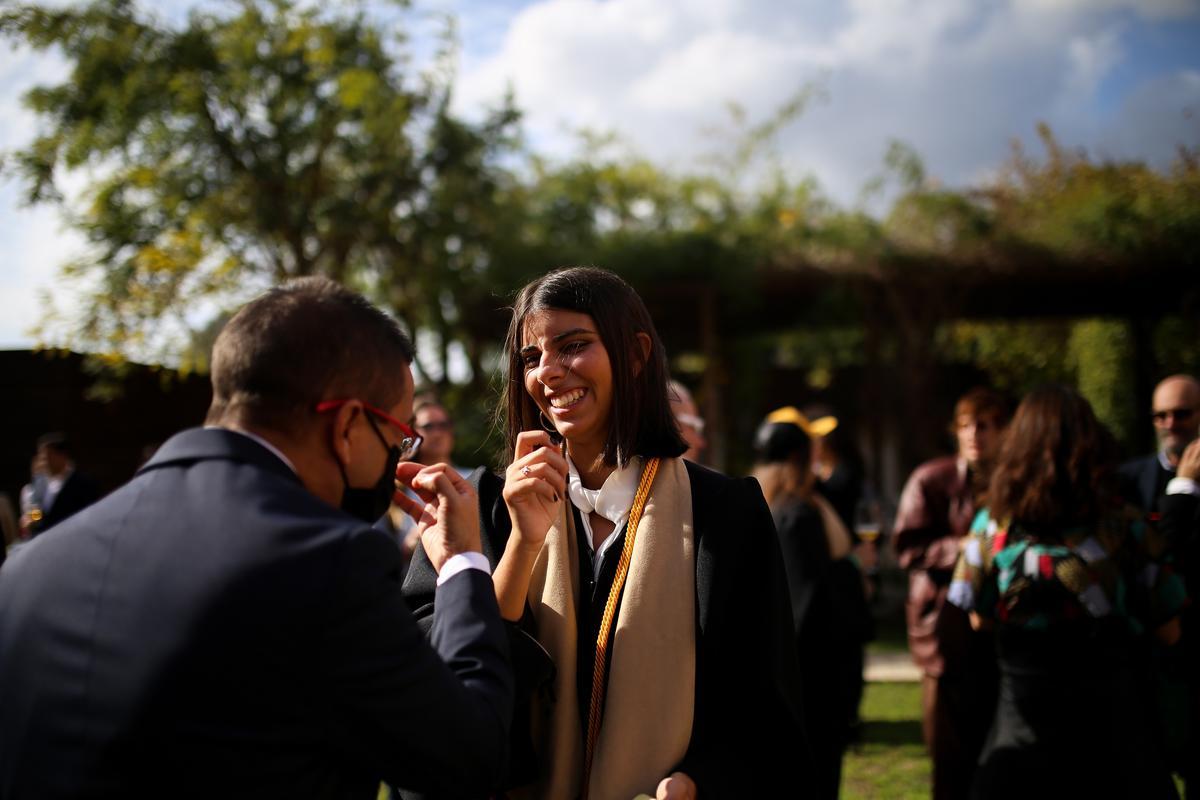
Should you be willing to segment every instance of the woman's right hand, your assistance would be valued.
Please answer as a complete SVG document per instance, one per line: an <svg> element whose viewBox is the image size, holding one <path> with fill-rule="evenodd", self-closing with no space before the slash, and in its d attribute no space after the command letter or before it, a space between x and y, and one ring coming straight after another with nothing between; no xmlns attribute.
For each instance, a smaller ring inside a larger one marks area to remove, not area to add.
<svg viewBox="0 0 1200 800"><path fill-rule="evenodd" d="M554 444L547 431L524 431L518 435L513 462L506 470L503 497L508 509L513 528L512 536L524 547L534 550L540 549L550 527L558 517L561 503L566 495L568 467L566 459Z"/></svg>
<svg viewBox="0 0 1200 800"><path fill-rule="evenodd" d="M1177 476L1184 477L1194 480L1200 479L1200 439L1189 444L1182 454L1177 469Z"/></svg>

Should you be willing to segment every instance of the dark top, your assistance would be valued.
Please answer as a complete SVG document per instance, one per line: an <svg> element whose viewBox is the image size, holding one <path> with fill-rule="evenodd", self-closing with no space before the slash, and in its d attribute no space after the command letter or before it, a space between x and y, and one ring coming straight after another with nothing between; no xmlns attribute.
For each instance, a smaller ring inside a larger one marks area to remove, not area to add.
<svg viewBox="0 0 1200 800"><path fill-rule="evenodd" d="M1145 511L1156 511L1159 498L1163 496L1168 482L1176 473L1163 467L1156 453L1124 462L1118 469L1118 478L1123 499L1128 503Z"/></svg>
<svg viewBox="0 0 1200 800"><path fill-rule="evenodd" d="M431 646L414 623L399 590L400 555L391 539L311 495L285 463L253 440L228 430L194 430L172 437L126 486L17 551L0 572L0 796L6 800L70 798L373 798L381 780L457 794L483 791L495 781L504 762L513 691L507 649L491 582L480 570L464 571L438 588Z"/></svg>
<svg viewBox="0 0 1200 800"><path fill-rule="evenodd" d="M733 479L690 462L685 462L691 484L696 558L696 697L692 739L682 762L673 769L689 774L704 797L735 797L776 790L781 786L801 787L812 774L811 757L800 726L798 668L787 584L772 517L754 479ZM495 565L512 530L499 478L491 475L479 477L484 550ZM434 608L428 589L432 570L420 546L413 556L404 590L419 619ZM603 603L612 580L607 559L594 595ZM518 688L530 682L521 672L530 662L515 654ZM595 653L578 661L580 672L586 672L588 693ZM590 603L584 613L589 621L597 613ZM585 568L587 547L581 548L581 570ZM616 557L620 551L618 542L609 549ZM514 721L514 733L519 736L520 721Z"/></svg>
<svg viewBox="0 0 1200 800"><path fill-rule="evenodd" d="M1057 796L1175 797L1168 773L1152 743L1150 706L1141 695L1148 684L1144 661L1148 631L1179 613L1187 601L1181 579L1160 557L1164 549L1157 535L1134 509L1115 509L1091 525L1040 535L978 515L964 549L950 594L951 601L995 623L1001 696L972 794L978 797L1011 797L1034 785Z"/></svg>
<svg viewBox="0 0 1200 800"><path fill-rule="evenodd" d="M43 507L43 518L32 527L31 535L36 536L50 529L95 502L99 497L99 489L94 480L75 469L67 478L48 509Z"/></svg>
<svg viewBox="0 0 1200 800"><path fill-rule="evenodd" d="M802 722L807 740L811 743L816 768L808 781L813 797L837 798L838 793L839 763L847 738L851 712L846 670L847 662L845 648L837 630L838 619L835 608L835 575L822 520L818 510L806 502L794 501L775 507L773 515L777 527L790 594L795 645L800 671ZM851 636L850 646L861 650L861 640Z"/></svg>
<svg viewBox="0 0 1200 800"><path fill-rule="evenodd" d="M969 474L960 469L956 457L949 456L926 462L914 471L903 489L893 529L893 544L900 566L909 571L909 591L905 609L910 651L916 664L932 677L966 670L971 630L964 616L943 612L948 585L959 554L960 539L968 532L975 510L975 502Z"/></svg>
<svg viewBox="0 0 1200 800"><path fill-rule="evenodd" d="M622 524L613 541L602 555L598 572L594 569L595 561L579 509L572 504L579 557L579 583L581 594L576 604L577 640L577 672L576 681L579 716L583 737L587 735L597 642L607 602L616 574L625 540L627 522ZM613 650L611 646L606 649L606 675L610 673ZM623 593L617 600L613 620L618 620Z"/></svg>
<svg viewBox="0 0 1200 800"><path fill-rule="evenodd" d="M840 459L826 480L817 480L816 490L832 505L853 539L857 543L859 539L855 526L855 513L857 504L863 493L863 477L861 471Z"/></svg>

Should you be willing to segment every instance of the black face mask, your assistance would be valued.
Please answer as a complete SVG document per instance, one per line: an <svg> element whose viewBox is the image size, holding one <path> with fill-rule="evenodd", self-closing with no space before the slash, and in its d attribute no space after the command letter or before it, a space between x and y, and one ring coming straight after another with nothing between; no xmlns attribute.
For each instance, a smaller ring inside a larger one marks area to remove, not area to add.
<svg viewBox="0 0 1200 800"><path fill-rule="evenodd" d="M341 467L344 484L344 490L341 506L342 510L369 524L373 524L386 513L391 503L395 490L395 474L402 450L396 445L388 447L387 442L368 413L367 419L372 428L388 450L388 455L383 473L373 486L366 488L353 487L349 485L344 466Z"/></svg>

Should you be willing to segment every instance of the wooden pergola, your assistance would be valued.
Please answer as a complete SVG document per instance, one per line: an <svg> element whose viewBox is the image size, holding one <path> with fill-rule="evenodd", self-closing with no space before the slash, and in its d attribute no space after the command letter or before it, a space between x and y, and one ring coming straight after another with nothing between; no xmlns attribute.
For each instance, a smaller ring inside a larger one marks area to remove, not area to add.
<svg viewBox="0 0 1200 800"><path fill-rule="evenodd" d="M938 326L953 320L1019 320L1105 317L1129 320L1134 336L1136 393L1148 398L1158 374L1152 339L1154 323L1168 314L1200 319L1200 276L1194 263L1166 262L1087 264L1032 260L1021 263L895 263L884 266L854 265L831 269L803 263L775 265L738 277L733 291L712 281L647 281L639 286L670 353L700 353L704 365L700 395L710 428L711 459L718 467L729 461L729 438L732 429L726 366L730 342L747 337L842 326L862 326L867 343L891 340L901 352L900 370L884 368L868 343L860 396L896 405L895 416L904 422L900 461L919 461L940 438L947 420L930 412L929 400L939 367L929 342ZM884 432L876 430L869 436L877 444Z"/></svg>

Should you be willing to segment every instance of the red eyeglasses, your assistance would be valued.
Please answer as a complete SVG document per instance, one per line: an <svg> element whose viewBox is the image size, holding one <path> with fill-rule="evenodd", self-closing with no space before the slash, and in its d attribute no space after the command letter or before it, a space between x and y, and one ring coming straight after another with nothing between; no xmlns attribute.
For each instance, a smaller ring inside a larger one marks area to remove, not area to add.
<svg viewBox="0 0 1200 800"><path fill-rule="evenodd" d="M423 439L409 426L382 410L362 401L362 406L366 411L388 423L400 431L403 436L398 446L401 460L406 460L412 457L417 451ZM318 403L315 408L318 413L322 413L334 410L352 401L352 397L338 400L328 400Z"/></svg>

